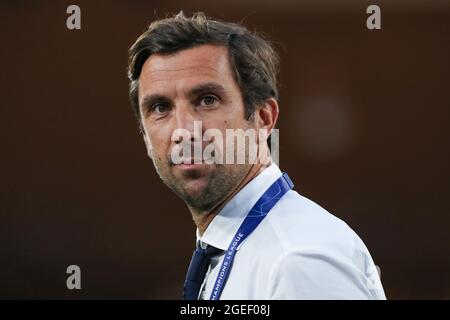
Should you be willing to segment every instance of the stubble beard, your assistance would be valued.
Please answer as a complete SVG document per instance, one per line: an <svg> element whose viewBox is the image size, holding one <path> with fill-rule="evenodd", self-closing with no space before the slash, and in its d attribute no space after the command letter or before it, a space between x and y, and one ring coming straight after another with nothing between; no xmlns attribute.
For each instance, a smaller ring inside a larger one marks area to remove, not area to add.
<svg viewBox="0 0 450 320"><path fill-rule="evenodd" d="M202 190L195 192L195 195L185 188L185 180L190 179L195 179L197 174L195 172L178 177L173 174L172 167L167 160L164 164L161 158L153 156L152 159L155 169L163 183L167 186L185 202L187 206L194 209L198 212L206 212L210 211L226 199L238 186L249 172L251 165L247 164L236 164L232 165L226 164L215 164L215 170L211 171L207 184Z"/></svg>

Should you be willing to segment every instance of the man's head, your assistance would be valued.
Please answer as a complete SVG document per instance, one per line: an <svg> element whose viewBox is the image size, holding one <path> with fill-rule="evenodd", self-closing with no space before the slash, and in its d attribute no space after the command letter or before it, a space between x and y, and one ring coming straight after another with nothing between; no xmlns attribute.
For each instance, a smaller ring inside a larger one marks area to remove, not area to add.
<svg viewBox="0 0 450 320"><path fill-rule="evenodd" d="M225 135L225 129L265 129L269 131L274 127L278 114L276 79L278 67L278 57L269 43L260 36L239 25L211 20L200 13L188 18L181 13L174 17L153 22L130 49L129 69L130 89L130 99L144 137L149 154L161 179L191 207L200 210L209 210L225 199L242 181L252 168L253 164L219 164L175 165L171 159L171 153L176 145L187 142L180 139L172 139L172 133L177 129L184 129L192 132L193 140L203 140L194 129L194 121L202 121L202 134L209 129L217 129ZM209 143L215 141L202 141L202 147Z"/></svg>

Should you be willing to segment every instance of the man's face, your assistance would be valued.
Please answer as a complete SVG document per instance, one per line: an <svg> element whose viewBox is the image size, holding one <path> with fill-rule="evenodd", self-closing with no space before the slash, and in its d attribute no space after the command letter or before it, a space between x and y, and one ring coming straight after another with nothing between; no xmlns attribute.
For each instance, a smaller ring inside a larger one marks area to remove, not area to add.
<svg viewBox="0 0 450 320"><path fill-rule="evenodd" d="M213 45L202 45L167 55L153 54L144 64L141 72L139 84L139 102L145 140L149 154L161 179L191 207L208 211L231 193L250 170L251 164L184 164L176 165L171 160L172 149L181 141L172 141L172 132L177 129L184 129L189 131L194 139L202 139L194 129L194 121L202 121L202 133L211 128L220 130L225 141L226 129L239 129L255 128L252 121L245 120L243 98L231 70L227 48ZM202 150L207 145L210 141L202 141Z"/></svg>

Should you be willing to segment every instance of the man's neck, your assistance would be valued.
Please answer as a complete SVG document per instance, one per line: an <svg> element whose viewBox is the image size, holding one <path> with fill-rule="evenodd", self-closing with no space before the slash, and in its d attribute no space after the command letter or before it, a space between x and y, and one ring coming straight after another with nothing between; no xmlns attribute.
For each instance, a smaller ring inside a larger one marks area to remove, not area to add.
<svg viewBox="0 0 450 320"><path fill-rule="evenodd" d="M192 214L194 222L198 229L200 236L202 236L211 222L214 218L221 210L239 191L271 164L263 165L259 163L254 165L253 165L245 177L229 195L210 211L199 212L193 209L194 208L189 208Z"/></svg>

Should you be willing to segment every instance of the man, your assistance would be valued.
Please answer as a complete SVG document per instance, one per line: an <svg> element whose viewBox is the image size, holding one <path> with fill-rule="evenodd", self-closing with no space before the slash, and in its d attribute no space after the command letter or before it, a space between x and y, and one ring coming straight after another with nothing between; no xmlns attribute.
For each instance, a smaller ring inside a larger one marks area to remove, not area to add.
<svg viewBox="0 0 450 320"><path fill-rule="evenodd" d="M264 132L271 133L276 123L279 111L277 99L276 76L278 69L278 57L268 41L240 25L212 20L200 13L187 17L181 12L176 16L153 22L130 49L129 71L130 85L130 99L139 122L149 156L163 182L185 201L197 227L196 249L188 271L183 293L184 299L385 299L383 289L370 254L361 240L345 223L291 189L293 185L272 160L267 148L269 140L249 138L242 149L221 145L221 139L212 139L211 130L226 137L226 130ZM244 163L214 161L239 154L244 154ZM255 161L251 161L250 146L256 146L259 158ZM204 153L210 144L214 145L213 152ZM196 142L201 152L191 152ZM181 129L182 134L173 134Z"/></svg>

